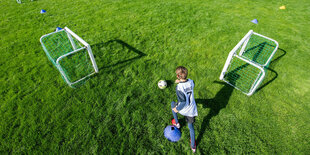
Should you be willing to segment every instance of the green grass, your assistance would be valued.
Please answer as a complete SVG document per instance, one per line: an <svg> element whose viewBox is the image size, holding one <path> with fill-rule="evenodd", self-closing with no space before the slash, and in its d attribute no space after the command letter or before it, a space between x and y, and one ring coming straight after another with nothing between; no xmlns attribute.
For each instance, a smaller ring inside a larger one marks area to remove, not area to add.
<svg viewBox="0 0 310 155"><path fill-rule="evenodd" d="M310 19L310 2L306 0L295 1L291 0L270 1L232 0L205 1L201 0L182 1L172 0L56 0L52 1L40 0L19 4L13 0L7 1L1 0L0 19L0 94L0 153L54 154L63 153L134 154L190 154L189 132L184 120L181 116L182 137L178 143L172 143L164 138L163 131L172 118L170 102L177 99L173 84L163 91L156 86L160 79L175 81L174 69L179 65L185 65L189 70L189 77L195 81L195 95L199 115L195 122L196 138L199 143L197 154L245 154L249 153L262 154L310 154L310 109L309 100L310 76L309 69ZM250 29L278 41L280 46L272 62L267 76L258 92L250 97L218 81L219 76L229 52ZM73 89L66 85L58 71L48 59L39 42L40 37L55 30L56 26L69 28L91 45L100 71L79 88ZM259 25L251 23L254 18L258 19ZM286 10L279 10L281 5L286 5ZM48 13L40 14L40 9L45 9Z"/></svg>

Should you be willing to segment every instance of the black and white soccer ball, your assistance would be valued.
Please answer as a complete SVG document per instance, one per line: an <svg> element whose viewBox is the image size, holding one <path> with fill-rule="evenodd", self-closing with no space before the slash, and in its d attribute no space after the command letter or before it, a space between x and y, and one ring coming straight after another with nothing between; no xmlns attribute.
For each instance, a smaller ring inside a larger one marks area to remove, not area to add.
<svg viewBox="0 0 310 155"><path fill-rule="evenodd" d="M167 86L167 82L164 80L160 80L158 83L158 87L161 89L165 89Z"/></svg>

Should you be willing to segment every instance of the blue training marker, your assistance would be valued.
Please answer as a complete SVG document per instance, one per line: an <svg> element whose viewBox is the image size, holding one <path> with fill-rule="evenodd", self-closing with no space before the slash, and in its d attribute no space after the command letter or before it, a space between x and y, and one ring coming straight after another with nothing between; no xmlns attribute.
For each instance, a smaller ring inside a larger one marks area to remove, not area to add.
<svg viewBox="0 0 310 155"><path fill-rule="evenodd" d="M258 20L257 19L253 19L251 22L255 24L258 24Z"/></svg>
<svg viewBox="0 0 310 155"><path fill-rule="evenodd" d="M62 28L58 27L56 28L56 32L62 30Z"/></svg>
<svg viewBox="0 0 310 155"><path fill-rule="evenodd" d="M42 14L47 12L46 11L46 10L41 9L40 13Z"/></svg>
<svg viewBox="0 0 310 155"><path fill-rule="evenodd" d="M168 125L164 130L164 135L168 140L172 142L176 142L180 140L179 139L181 138L181 131L176 127L172 125Z"/></svg>

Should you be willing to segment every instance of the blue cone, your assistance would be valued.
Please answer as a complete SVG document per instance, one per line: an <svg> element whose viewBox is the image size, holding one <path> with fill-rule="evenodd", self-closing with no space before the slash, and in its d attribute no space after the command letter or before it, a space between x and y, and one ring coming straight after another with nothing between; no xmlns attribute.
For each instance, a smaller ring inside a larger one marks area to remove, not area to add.
<svg viewBox="0 0 310 155"><path fill-rule="evenodd" d="M58 27L56 28L56 32L62 30L62 28Z"/></svg>
<svg viewBox="0 0 310 155"><path fill-rule="evenodd" d="M47 11L42 9L40 12L41 14L46 13L46 12Z"/></svg>
<svg viewBox="0 0 310 155"><path fill-rule="evenodd" d="M169 141L173 142L177 142L181 137L181 133L179 129L172 125L170 125L166 127L164 131L164 135Z"/></svg>
<svg viewBox="0 0 310 155"><path fill-rule="evenodd" d="M258 20L257 19L253 19L251 22L255 24L258 24Z"/></svg>

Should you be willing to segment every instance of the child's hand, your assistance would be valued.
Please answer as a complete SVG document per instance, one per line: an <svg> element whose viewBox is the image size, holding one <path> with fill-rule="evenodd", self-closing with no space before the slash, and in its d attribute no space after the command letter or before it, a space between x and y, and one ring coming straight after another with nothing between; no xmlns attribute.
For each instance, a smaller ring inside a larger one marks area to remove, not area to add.
<svg viewBox="0 0 310 155"><path fill-rule="evenodd" d="M177 111L176 107L172 109L175 113L178 113L178 109Z"/></svg>
<svg viewBox="0 0 310 155"><path fill-rule="evenodd" d="M180 81L179 79L176 79L175 82L176 83L178 84Z"/></svg>

